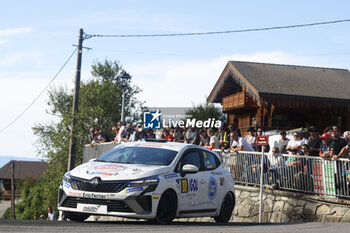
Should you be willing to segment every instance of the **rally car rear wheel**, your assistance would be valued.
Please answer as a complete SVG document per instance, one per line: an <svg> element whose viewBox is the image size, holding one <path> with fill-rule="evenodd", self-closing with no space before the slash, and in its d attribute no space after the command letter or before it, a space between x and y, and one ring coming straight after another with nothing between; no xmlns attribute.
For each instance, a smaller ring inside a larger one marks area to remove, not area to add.
<svg viewBox="0 0 350 233"><path fill-rule="evenodd" d="M154 220L156 223L161 224L167 224L171 223L176 216L177 208L177 197L174 191L170 190L166 190L163 194L160 199L157 210L156 218Z"/></svg>
<svg viewBox="0 0 350 233"><path fill-rule="evenodd" d="M219 216L214 217L214 220L217 222L224 223L228 222L231 218L233 210L235 206L235 200L232 194L231 193L227 193L222 203L222 204Z"/></svg>
<svg viewBox="0 0 350 233"><path fill-rule="evenodd" d="M70 220L80 222L84 221L91 215L87 214L75 213L71 212L64 212L64 216Z"/></svg>

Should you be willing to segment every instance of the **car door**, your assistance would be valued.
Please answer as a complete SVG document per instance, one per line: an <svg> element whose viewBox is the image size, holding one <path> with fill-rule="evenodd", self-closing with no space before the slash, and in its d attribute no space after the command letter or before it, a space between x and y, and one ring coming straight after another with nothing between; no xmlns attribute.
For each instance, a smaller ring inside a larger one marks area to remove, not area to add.
<svg viewBox="0 0 350 233"><path fill-rule="evenodd" d="M222 200L224 180L224 175L220 168L220 162L215 154L211 152L204 150L199 150L200 157L203 162L203 165L201 173L201 179L205 180L201 182L206 184L206 189L203 196L203 208L208 209L215 209L220 208Z"/></svg>
<svg viewBox="0 0 350 233"><path fill-rule="evenodd" d="M177 179L179 190L179 210L180 214L184 214L197 213L205 211L205 198L207 191L208 186L203 177L202 164L201 157L199 151L195 149L192 149L185 152L181 158L177 166L177 172L181 174L182 167L187 164L196 165L200 170L196 173L190 173L184 174L181 178Z"/></svg>

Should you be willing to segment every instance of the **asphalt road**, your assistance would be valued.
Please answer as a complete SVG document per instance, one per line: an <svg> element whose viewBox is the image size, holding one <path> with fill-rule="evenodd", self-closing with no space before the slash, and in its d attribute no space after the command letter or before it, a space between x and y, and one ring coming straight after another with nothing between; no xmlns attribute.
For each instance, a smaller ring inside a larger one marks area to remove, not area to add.
<svg viewBox="0 0 350 233"><path fill-rule="evenodd" d="M0 232L71 232L92 232L96 233L113 232L140 232L144 233L151 232L180 232L185 233L190 232L194 233L217 232L238 232L242 233L251 232L267 233L274 232L296 232L300 233L305 232L310 233L315 232L319 233L338 232L349 232L350 227L350 223L280 223L276 224L240 223L234 223L222 224L197 222L175 222L170 225L156 225L146 221L134 221L112 222L86 222L82 223L72 222L55 222L45 221L23 220L10 220L0 219Z"/></svg>

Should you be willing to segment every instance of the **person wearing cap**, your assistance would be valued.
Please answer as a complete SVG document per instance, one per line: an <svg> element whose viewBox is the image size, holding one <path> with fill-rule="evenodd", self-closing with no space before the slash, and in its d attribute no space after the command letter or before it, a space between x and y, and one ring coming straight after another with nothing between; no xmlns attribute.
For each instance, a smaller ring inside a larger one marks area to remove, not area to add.
<svg viewBox="0 0 350 233"><path fill-rule="evenodd" d="M320 146L320 149L319 156L323 158L330 158L330 151L329 147L331 140L331 136L327 133L323 133L325 134L322 134L321 138L322 142Z"/></svg>
<svg viewBox="0 0 350 233"><path fill-rule="evenodd" d="M309 129L310 138L309 136L307 145L311 148L309 148L309 155L312 156L319 156L320 148L322 141L319 135L319 131L318 130L315 126L311 126Z"/></svg>
<svg viewBox="0 0 350 233"><path fill-rule="evenodd" d="M260 136L264 135L264 133L262 129L263 128L258 128L257 131L257 137ZM254 148L256 152L262 152L262 147L264 146L258 145L256 145L255 148ZM266 152L266 153L270 151L270 145L268 144L265 146L264 147L264 152Z"/></svg>
<svg viewBox="0 0 350 233"><path fill-rule="evenodd" d="M278 145L279 153L286 154L287 154L287 150L286 150L289 140L286 136L286 131L282 130L280 133L281 137L279 141L278 140Z"/></svg>
<svg viewBox="0 0 350 233"><path fill-rule="evenodd" d="M253 127L249 127L247 131L248 133L248 134L245 138L246 141L254 148L255 148L256 141L255 130Z"/></svg>
<svg viewBox="0 0 350 233"><path fill-rule="evenodd" d="M345 147L346 147L347 143L342 137L341 139L342 134L341 129L336 126L333 126L332 137L333 135L333 137L329 146L330 154L329 152L329 157L334 159L332 160L337 160L336 163L337 171L335 174L335 180L336 194L339 195L344 195L348 193L345 189L345 187L347 182L344 169L345 165L344 161L339 161L338 158L341 158L342 154L341 155L341 150Z"/></svg>
<svg viewBox="0 0 350 233"><path fill-rule="evenodd" d="M333 127L332 135L332 139L329 148L330 146L330 153L333 158L336 159L340 158L340 156L339 155L343 147L344 147L348 144L347 143L342 137L341 139L342 134L341 129L336 126Z"/></svg>

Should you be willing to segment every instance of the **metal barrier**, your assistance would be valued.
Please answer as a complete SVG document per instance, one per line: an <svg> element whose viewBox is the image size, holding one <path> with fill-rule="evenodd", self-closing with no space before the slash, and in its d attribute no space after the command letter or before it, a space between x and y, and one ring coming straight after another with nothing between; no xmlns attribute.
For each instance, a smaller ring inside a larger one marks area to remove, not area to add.
<svg viewBox="0 0 350 233"><path fill-rule="evenodd" d="M264 169L263 186L275 189L280 189L318 195L322 196L344 198L350 198L350 159L341 159L335 160L309 156L278 154L264 153ZM224 167L232 173L235 183L250 185L260 185L261 159L262 153L258 152L222 152L218 150L214 150L220 157L223 163Z"/></svg>

